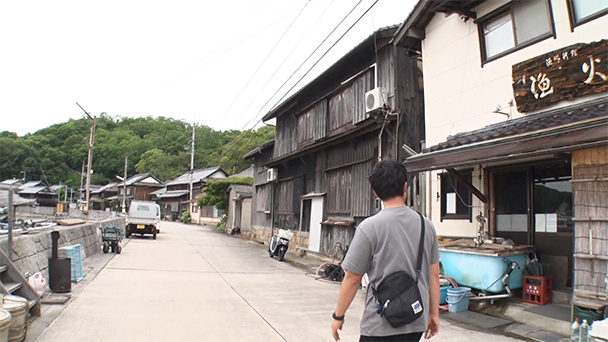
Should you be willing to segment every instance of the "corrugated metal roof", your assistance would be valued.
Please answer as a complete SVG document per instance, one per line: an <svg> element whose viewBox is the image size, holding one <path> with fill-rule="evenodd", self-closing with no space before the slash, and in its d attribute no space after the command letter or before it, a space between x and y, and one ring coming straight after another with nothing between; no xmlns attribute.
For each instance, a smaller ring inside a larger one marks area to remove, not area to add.
<svg viewBox="0 0 608 342"><path fill-rule="evenodd" d="M239 195L242 197L245 195L251 195L253 192L253 186L247 185L233 184L229 186L228 190L233 190Z"/></svg>
<svg viewBox="0 0 608 342"><path fill-rule="evenodd" d="M23 184L23 180L19 179L18 179L12 178L14 179L7 179L1 182L1 184L9 185L22 184Z"/></svg>
<svg viewBox="0 0 608 342"><path fill-rule="evenodd" d="M36 201L35 199L26 199L15 194L13 194L13 205L18 206L29 205L33 205L37 202ZM0 190L0 207L4 207L8 206L8 190Z"/></svg>
<svg viewBox="0 0 608 342"><path fill-rule="evenodd" d="M247 159L253 156L258 153L260 153L269 148L275 145L275 140L272 140L261 144L257 147L250 151L244 155L243 154L243 159Z"/></svg>
<svg viewBox="0 0 608 342"><path fill-rule="evenodd" d="M106 185L99 188L91 191L91 193L97 194L102 192L104 191L113 190L118 191L117 187L118 183L119 182L111 182ZM117 189L112 189L115 188Z"/></svg>
<svg viewBox="0 0 608 342"><path fill-rule="evenodd" d="M175 190L173 191L168 191L165 193L159 196L158 197L162 199L167 198L175 198L180 197L184 195L188 195L190 191L186 190Z"/></svg>
<svg viewBox="0 0 608 342"><path fill-rule="evenodd" d="M19 193L22 194L37 194L46 190L48 191L46 192L52 193L48 187L44 186L32 186L20 191Z"/></svg>
<svg viewBox="0 0 608 342"><path fill-rule="evenodd" d="M19 192L21 192L21 190L31 187L36 186L42 185L42 181L30 181L24 184L19 187Z"/></svg>
<svg viewBox="0 0 608 342"><path fill-rule="evenodd" d="M231 176L229 177L237 177L244 178L253 177L254 169L253 165L250 166L250 167L242 171L241 172Z"/></svg>
<svg viewBox="0 0 608 342"><path fill-rule="evenodd" d="M215 166L217 167L212 167L203 169L193 170L192 172L188 171L175 179L171 181L166 184L167 186L172 185L184 184L188 184L192 181L193 182L197 182L201 180L205 180L214 173L218 171L225 173L220 166Z"/></svg>

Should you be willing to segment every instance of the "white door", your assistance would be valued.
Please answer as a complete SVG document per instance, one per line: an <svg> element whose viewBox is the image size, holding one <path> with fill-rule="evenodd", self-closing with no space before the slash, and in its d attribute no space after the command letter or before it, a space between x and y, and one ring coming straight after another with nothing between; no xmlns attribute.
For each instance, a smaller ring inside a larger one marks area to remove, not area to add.
<svg viewBox="0 0 608 342"><path fill-rule="evenodd" d="M316 252L320 252L321 232L321 224L323 216L323 197L316 197L311 199L311 210L310 219L309 242L309 250Z"/></svg>

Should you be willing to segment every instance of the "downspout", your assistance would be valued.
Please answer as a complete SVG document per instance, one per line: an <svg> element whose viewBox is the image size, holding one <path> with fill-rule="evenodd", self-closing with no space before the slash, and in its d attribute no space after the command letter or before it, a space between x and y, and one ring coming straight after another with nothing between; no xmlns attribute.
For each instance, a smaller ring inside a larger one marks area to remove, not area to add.
<svg viewBox="0 0 608 342"><path fill-rule="evenodd" d="M271 182L271 204L270 208L271 214L271 228L270 237L274 236L273 235L274 227L274 221L275 205L274 201L275 197L275 182Z"/></svg>

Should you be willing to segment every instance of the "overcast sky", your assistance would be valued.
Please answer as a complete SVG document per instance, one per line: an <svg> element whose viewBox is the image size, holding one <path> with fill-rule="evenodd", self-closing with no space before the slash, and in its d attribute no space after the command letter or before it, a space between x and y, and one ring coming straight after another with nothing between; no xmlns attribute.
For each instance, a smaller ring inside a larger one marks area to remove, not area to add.
<svg viewBox="0 0 608 342"><path fill-rule="evenodd" d="M94 116L103 112L119 117L163 116L209 126L217 130L248 129L271 108L372 4L374 0L316 0L130 1L58 1L1 1L0 9L0 131L11 131L23 135L51 125L82 117L83 113L75 101ZM380 27L402 24L417 0L379 0L370 12L344 37L294 90L299 89ZM358 2L356 9L305 64L306 59ZM293 79L280 89L293 73Z"/></svg>

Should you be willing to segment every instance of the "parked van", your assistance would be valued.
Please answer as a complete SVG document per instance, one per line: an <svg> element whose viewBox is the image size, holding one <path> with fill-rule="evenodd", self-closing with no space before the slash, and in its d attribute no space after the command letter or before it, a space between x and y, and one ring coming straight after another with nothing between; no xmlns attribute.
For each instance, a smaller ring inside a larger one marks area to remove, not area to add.
<svg viewBox="0 0 608 342"><path fill-rule="evenodd" d="M128 239L133 234L137 234L141 235L148 234L152 234L154 240L158 232L159 234L160 214L160 206L151 201L134 201L131 202L126 222L125 235Z"/></svg>

